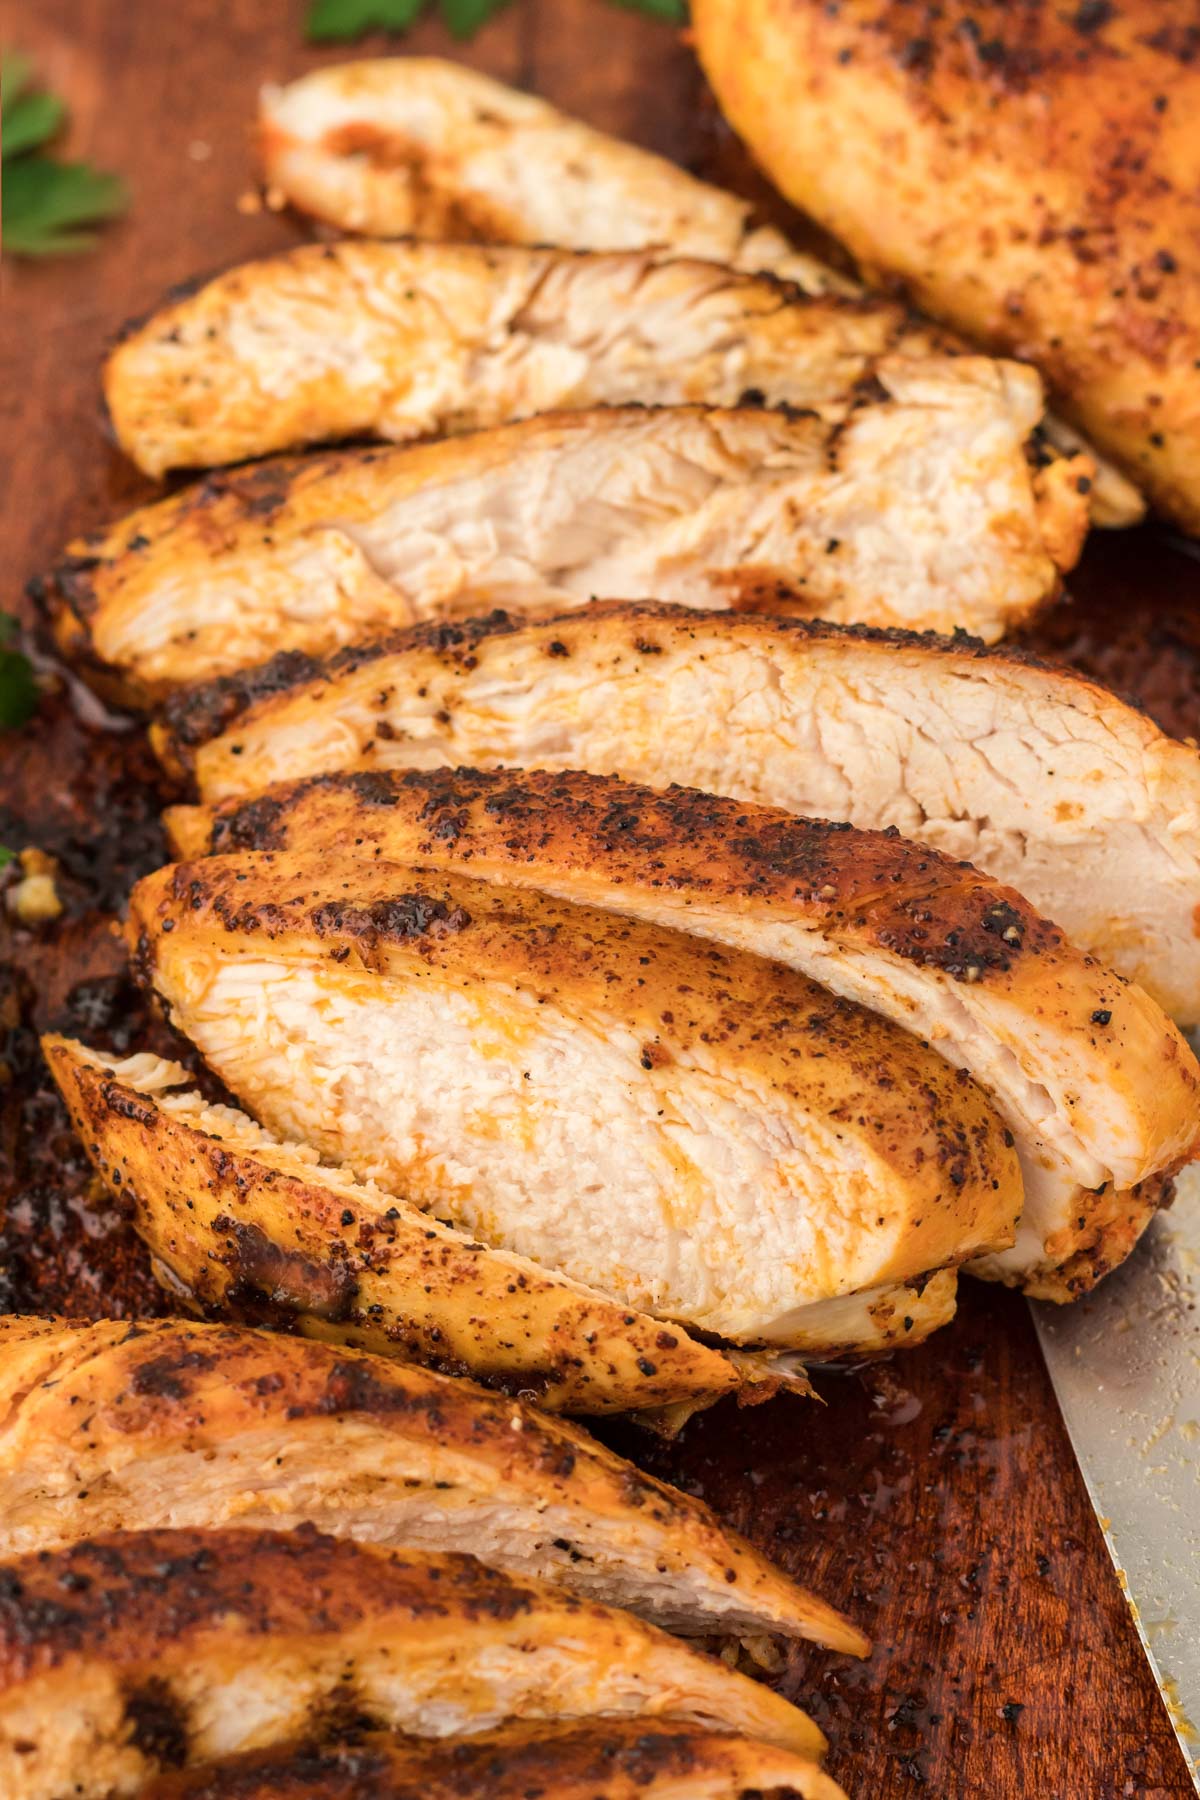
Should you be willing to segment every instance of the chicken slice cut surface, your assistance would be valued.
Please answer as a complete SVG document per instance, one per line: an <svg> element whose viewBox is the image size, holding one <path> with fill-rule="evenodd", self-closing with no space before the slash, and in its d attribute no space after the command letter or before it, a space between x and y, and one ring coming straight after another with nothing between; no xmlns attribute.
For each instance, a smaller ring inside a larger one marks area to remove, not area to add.
<svg viewBox="0 0 1200 1800"><path fill-rule="evenodd" d="M344 1349L244 1327L162 1320L139 1324L9 1318L0 1320L0 1492L0 1557L55 1548L109 1531L228 1526L292 1529L303 1522L385 1548L471 1552L517 1576L532 1575L638 1613L665 1628L687 1633L773 1634L807 1637L859 1655L870 1647L860 1631L719 1524L707 1507L642 1473L577 1428L516 1400L500 1399L468 1382Z"/></svg>
<svg viewBox="0 0 1200 1800"><path fill-rule="evenodd" d="M778 965L689 936L521 889L350 858L268 852L176 865L138 884L127 929L141 968L216 1074L270 1130L306 1141L480 1236L644 1310L743 1344L795 1347L807 1307L916 1278L1010 1243L1023 1198L1019 1166L1009 1134L978 1086L905 1031Z"/></svg>
<svg viewBox="0 0 1200 1800"><path fill-rule="evenodd" d="M818 1759L825 1742L810 1718L774 1693L636 1618L536 1580L490 1569L470 1556L384 1551L301 1527L293 1532L167 1530L112 1534L0 1564L0 1789L8 1800L118 1800L161 1771L287 1742L352 1721L429 1738L453 1738L515 1722L602 1718L675 1719L745 1734Z"/></svg>
<svg viewBox="0 0 1200 1800"><path fill-rule="evenodd" d="M1200 1069L1177 1029L1149 996L1073 946L1017 894L965 864L894 835L859 831L689 789L651 790L612 776L537 771L440 769L320 776L213 809L177 808L166 820L182 854L304 848L465 872L671 925L769 956L913 1030L985 1086L1018 1142L1026 1200L1017 1244L996 1267L1046 1297L1070 1298L1126 1255L1171 1174L1195 1151L1200 1130Z"/></svg>
<svg viewBox="0 0 1200 1800"><path fill-rule="evenodd" d="M499 425L537 413L626 403L737 406L747 398L817 410L829 423L848 420L892 355L927 356L929 333L889 300L809 298L788 283L693 260L661 262L641 253L608 254L511 247L354 240L297 249L234 269L162 308L125 337L105 363L104 390L117 441L146 473L220 464L330 440L363 435L396 440ZM1050 461L1033 479L1045 540L1070 561L1086 526L1087 457ZM994 364L988 380L1017 394L1040 416L1040 383L1019 364Z"/></svg>
<svg viewBox="0 0 1200 1800"><path fill-rule="evenodd" d="M304 1333L474 1378L512 1394L536 1395L544 1408L589 1413L697 1408L727 1393L752 1389L764 1397L785 1380L804 1387L786 1359L732 1358L526 1258L495 1250L344 1168L324 1166L310 1145L280 1141L234 1107L207 1104L183 1067L146 1053L114 1060L66 1039L49 1037L43 1047L81 1138L101 1175L127 1206L166 1286L194 1307L217 1310L232 1303ZM952 1276L949 1296L935 1290L927 1301L907 1289L862 1300L850 1321L829 1320L811 1348L886 1349L899 1333L894 1314L917 1299L919 1323L931 1330L953 1311Z"/></svg>
<svg viewBox="0 0 1200 1800"><path fill-rule="evenodd" d="M462 617L500 604L517 612L552 612L612 593L874 624L969 630L991 641L1014 629L1050 595L1080 546L1082 506L1057 519L1024 449L1041 410L1036 381L1013 365L935 357L890 360L879 369L878 391L841 424L766 409L617 408L545 416L432 444L272 461L209 479L72 546L50 582L61 647L136 703L151 701L178 686L262 661L281 648L325 654L353 640L426 618Z"/></svg>
<svg viewBox="0 0 1200 1800"><path fill-rule="evenodd" d="M346 230L378 236L413 235L603 250L655 249L787 278L811 295L859 292L853 280L756 220L752 205L733 193L697 180L675 164L568 117L542 99L507 86L457 62L407 56L354 61L321 68L286 86L268 86L262 92L259 116L260 153L267 185L295 205ZM1091 499L1096 524L1129 525L1146 510L1137 488L1111 464L1100 460ZM1048 421L1048 435L1068 453L1081 447L1077 435L1057 419Z"/></svg>
<svg viewBox="0 0 1200 1800"><path fill-rule="evenodd" d="M1200 1023L1200 751L1163 733L1149 717L1074 671L965 640L643 604L610 603L540 622L493 615L464 625L418 628L338 653L326 662L285 655L252 673L200 686L170 703L154 739L171 769L192 777L206 801L253 793L275 782L334 770L504 764L617 773L652 785L681 784L872 829L890 827L976 865L1016 889L1078 944L1147 989L1181 1024Z"/></svg>
<svg viewBox="0 0 1200 1800"><path fill-rule="evenodd" d="M288 85L263 88L259 114L259 147L266 181L295 204L345 230L381 237L457 238L611 251L659 249L789 279L810 294L855 293L855 283L815 257L796 250L779 232L756 224L749 202L687 174L669 161L574 120L542 100L447 59L406 57L354 61L321 69Z"/></svg>
<svg viewBox="0 0 1200 1800"><path fill-rule="evenodd" d="M473 1738L432 1741L371 1734L338 1744L296 1746L254 1753L154 1780L140 1793L139 1800L466 1800L486 1794L490 1800L524 1800L543 1795L561 1800L758 1800L765 1793L790 1800L846 1800L842 1790L808 1758L774 1745L664 1720L655 1722L610 1720L557 1727L514 1727Z"/></svg>

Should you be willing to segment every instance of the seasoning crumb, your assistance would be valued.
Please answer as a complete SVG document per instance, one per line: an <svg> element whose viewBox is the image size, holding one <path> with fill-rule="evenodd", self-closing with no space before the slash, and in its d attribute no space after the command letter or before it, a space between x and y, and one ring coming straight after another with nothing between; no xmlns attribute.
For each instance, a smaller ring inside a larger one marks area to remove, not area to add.
<svg viewBox="0 0 1200 1800"><path fill-rule="evenodd" d="M32 846L21 851L17 859L23 876L9 890L7 896L8 910L24 925L34 925L53 921L61 916L63 909L56 885L58 866L57 859Z"/></svg>

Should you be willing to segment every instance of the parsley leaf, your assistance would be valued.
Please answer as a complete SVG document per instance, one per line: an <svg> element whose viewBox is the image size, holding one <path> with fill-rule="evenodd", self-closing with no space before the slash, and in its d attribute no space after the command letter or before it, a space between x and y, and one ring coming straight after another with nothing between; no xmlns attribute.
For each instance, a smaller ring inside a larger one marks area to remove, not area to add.
<svg viewBox="0 0 1200 1800"><path fill-rule="evenodd" d="M469 39L492 14L500 10L509 0L440 0L440 8L444 21L455 38L462 40Z"/></svg>
<svg viewBox="0 0 1200 1800"><path fill-rule="evenodd" d="M352 39L371 29L381 29L399 33L408 29L434 0L312 0L306 24L307 37L317 40ZM508 4L510 0L436 0L441 17L453 35L460 40L468 39L490 18ZM686 0L614 0L617 4L674 22L682 22L686 17Z"/></svg>
<svg viewBox="0 0 1200 1800"><path fill-rule="evenodd" d="M306 23L307 36L313 40L333 40L354 38L374 28L402 32L414 23L425 4L425 0L313 0Z"/></svg>
<svg viewBox="0 0 1200 1800"><path fill-rule="evenodd" d="M7 158L40 146L55 135L65 121L65 105L56 97L45 93L35 94L22 93L14 101L4 101L2 126L3 156Z"/></svg>
<svg viewBox="0 0 1200 1800"><path fill-rule="evenodd" d="M0 613L0 729L20 726L30 718L37 707L39 694L32 668L27 658L11 645L17 631L17 621L8 613Z"/></svg>
<svg viewBox="0 0 1200 1800"><path fill-rule="evenodd" d="M122 213L128 204L127 190L120 178L95 170L85 163L65 163L43 154L41 148L60 130L66 118L66 107L56 96L31 90L32 66L24 56L5 56L0 67L0 138L2 142L2 172L0 176L3 249L13 255L42 256L87 249L94 241L94 233L85 228Z"/></svg>
<svg viewBox="0 0 1200 1800"><path fill-rule="evenodd" d="M681 23L686 22L687 16L686 0L612 0L612 3L622 6L629 10L639 11L670 22Z"/></svg>

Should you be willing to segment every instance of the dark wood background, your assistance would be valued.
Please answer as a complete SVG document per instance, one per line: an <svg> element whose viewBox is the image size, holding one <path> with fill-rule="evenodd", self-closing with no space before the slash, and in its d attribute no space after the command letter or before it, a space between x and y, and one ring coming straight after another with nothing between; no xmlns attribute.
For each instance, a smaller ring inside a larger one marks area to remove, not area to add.
<svg viewBox="0 0 1200 1800"><path fill-rule="evenodd" d="M781 1685L815 1714L832 1738L831 1770L858 1800L918 1795L1090 1800L1193 1792L1072 1458L1022 1301L968 1284L957 1325L907 1357L821 1382L826 1407L783 1400L744 1412L728 1405L693 1423L676 1446L653 1445L631 1431L610 1434L648 1466L696 1491L783 1562L852 1611L879 1642L867 1665L804 1650L791 1654ZM9 607L65 540L148 492L104 439L96 367L107 338L172 282L299 238L298 221L253 209L250 133L257 87L345 53L303 45L301 0L41 0L0 9L0 42L35 53L44 78L71 100L74 148L128 177L132 211L88 257L4 270L0 327L0 479L3 485L3 598ZM60 686L25 732L0 737L0 843L43 846L61 858L65 918L33 934L0 923L0 1308L130 1313L163 1307L136 1242L96 1194L39 1066L34 1031L52 1023L121 1046L154 1029L126 978L109 922L133 876L161 860L153 770L138 732L89 722ZM438 24L422 25L404 47L453 54L546 95L587 119L762 195L712 110L686 44L666 26L594 0L518 0L467 46L454 47ZM1038 640L1137 690L1168 726L1190 735L1200 729L1200 567L1187 548L1148 532L1095 542L1074 593L1041 627Z"/></svg>

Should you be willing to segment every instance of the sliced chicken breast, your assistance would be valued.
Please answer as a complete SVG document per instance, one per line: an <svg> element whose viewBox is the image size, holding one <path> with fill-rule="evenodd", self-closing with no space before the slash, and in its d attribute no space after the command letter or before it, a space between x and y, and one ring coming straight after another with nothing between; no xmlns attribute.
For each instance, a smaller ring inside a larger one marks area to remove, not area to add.
<svg viewBox="0 0 1200 1800"><path fill-rule="evenodd" d="M928 354L928 333L890 300L811 298L769 276L744 275L699 261L658 262L649 256L446 244L349 241L307 246L234 269L168 304L127 335L105 364L105 392L117 440L145 473L230 462L324 440L366 435L395 440L496 425L541 412L628 403L736 406L751 398L818 410L830 422L845 421L896 356ZM1090 480L1093 465L1086 458L1050 461L1035 477L1047 543L1069 545L1082 531L1081 483ZM1018 364L983 365L977 379L1011 391L1013 409L1041 412L1040 383Z"/></svg>
<svg viewBox="0 0 1200 1800"><path fill-rule="evenodd" d="M517 1576L533 1575L688 1633L768 1633L814 1640L863 1655L870 1644L845 1618L784 1576L746 1542L723 1530L706 1506L647 1476L579 1430L517 1401L498 1399L466 1381L276 1333L175 1320L82 1322L0 1318L0 1557L58 1548L108 1531L221 1526L292 1528L304 1523L388 1548L471 1552Z"/></svg>
<svg viewBox="0 0 1200 1800"><path fill-rule="evenodd" d="M305 848L469 873L685 929L783 962L915 1032L982 1083L1016 1138L1026 1186L1018 1243L994 1264L1044 1297L1070 1298L1124 1258L1171 1175L1200 1141L1200 1068L1177 1030L1149 997L1073 946L1018 895L966 865L894 835L854 830L688 789L655 792L610 775L444 770L321 776L213 810L178 808L167 819L181 853Z"/></svg>
<svg viewBox="0 0 1200 1800"><path fill-rule="evenodd" d="M650 248L786 278L810 294L855 293L857 284L755 220L751 206L738 196L697 180L674 164L568 117L538 97L525 94L455 62L408 56L346 63L319 69L286 86L263 89L259 118L260 153L267 183L294 204L346 230L380 236L445 237L611 251ZM1109 463L1099 464L1091 499L1096 523L1130 524L1145 510L1138 490ZM1048 434L1068 452L1080 448L1080 440L1058 421L1048 421Z"/></svg>
<svg viewBox="0 0 1200 1800"><path fill-rule="evenodd" d="M535 1395L546 1409L590 1413L700 1406L761 1381L768 1395L788 1371L745 1359L735 1360L534 1262L488 1247L343 1168L323 1166L310 1145L281 1142L232 1106L206 1104L182 1067L146 1053L114 1060L66 1039L49 1037L43 1047L84 1146L152 1252L160 1279L193 1305L208 1309L232 1304L272 1323L486 1382L504 1392ZM895 1331L884 1317L877 1347L885 1347Z"/></svg>
<svg viewBox="0 0 1200 1800"><path fill-rule="evenodd" d="M325 1536L306 1525L293 1533L183 1530L115 1534L0 1564L0 1790L8 1800L118 1800L158 1772L329 1732L353 1721L436 1739L489 1731L508 1721L667 1717L753 1736L814 1758L823 1750L823 1736L807 1716L771 1691L629 1615L544 1584L492 1570L473 1558L381 1550Z"/></svg>
<svg viewBox="0 0 1200 1800"><path fill-rule="evenodd" d="M458 63L436 58L408 57L349 62L319 69L284 87L267 85L260 96L259 149L266 182L293 203L343 229L380 237L458 238L612 251L654 248L789 279L810 294L853 293L856 285L817 258L797 251L779 232L756 223L749 202L691 176L666 159L592 129L537 98Z"/></svg>
<svg viewBox="0 0 1200 1800"><path fill-rule="evenodd" d="M904 1031L777 965L675 932L521 890L358 859L283 853L211 859L162 870L137 885L127 929L144 973L219 1077L269 1129L309 1142L495 1245L526 1255L640 1309L743 1343L793 1347L808 1306L914 1278L1010 1243L1022 1200L1020 1169L1007 1131L975 1083Z"/></svg>
<svg viewBox="0 0 1200 1800"><path fill-rule="evenodd" d="M274 782L335 770L499 763L617 773L658 786L672 781L871 829L890 827L973 863L1020 892L1082 947L1146 988L1180 1023L1200 1023L1200 752L1161 733L1148 717L1074 671L958 640L642 605L611 604L536 623L496 616L467 625L420 629L340 652L326 664L283 656L253 674L216 681L172 702L154 738L171 768L192 774L206 800L251 794Z"/></svg>
<svg viewBox="0 0 1200 1800"><path fill-rule="evenodd" d="M486 1795L491 1800L668 1800L792 1800L846 1800L843 1792L806 1757L780 1747L674 1722L613 1720L556 1727L514 1727L477 1737L436 1741L372 1734L346 1742L257 1752L153 1780L141 1793L138 1800L471 1800Z"/></svg>
<svg viewBox="0 0 1200 1800"><path fill-rule="evenodd" d="M426 618L461 617L500 603L518 612L555 611L603 594L649 594L660 600L946 630L961 626L993 641L1031 615L1077 552L1086 522L1082 499L1058 517L1024 451L1040 410L1036 387L978 359L894 359L881 373L879 392L839 425L779 411L615 408L549 416L429 445L271 462L210 479L73 546L51 580L61 646L144 704L181 685L265 660L280 648L326 653L358 638Z"/></svg>

